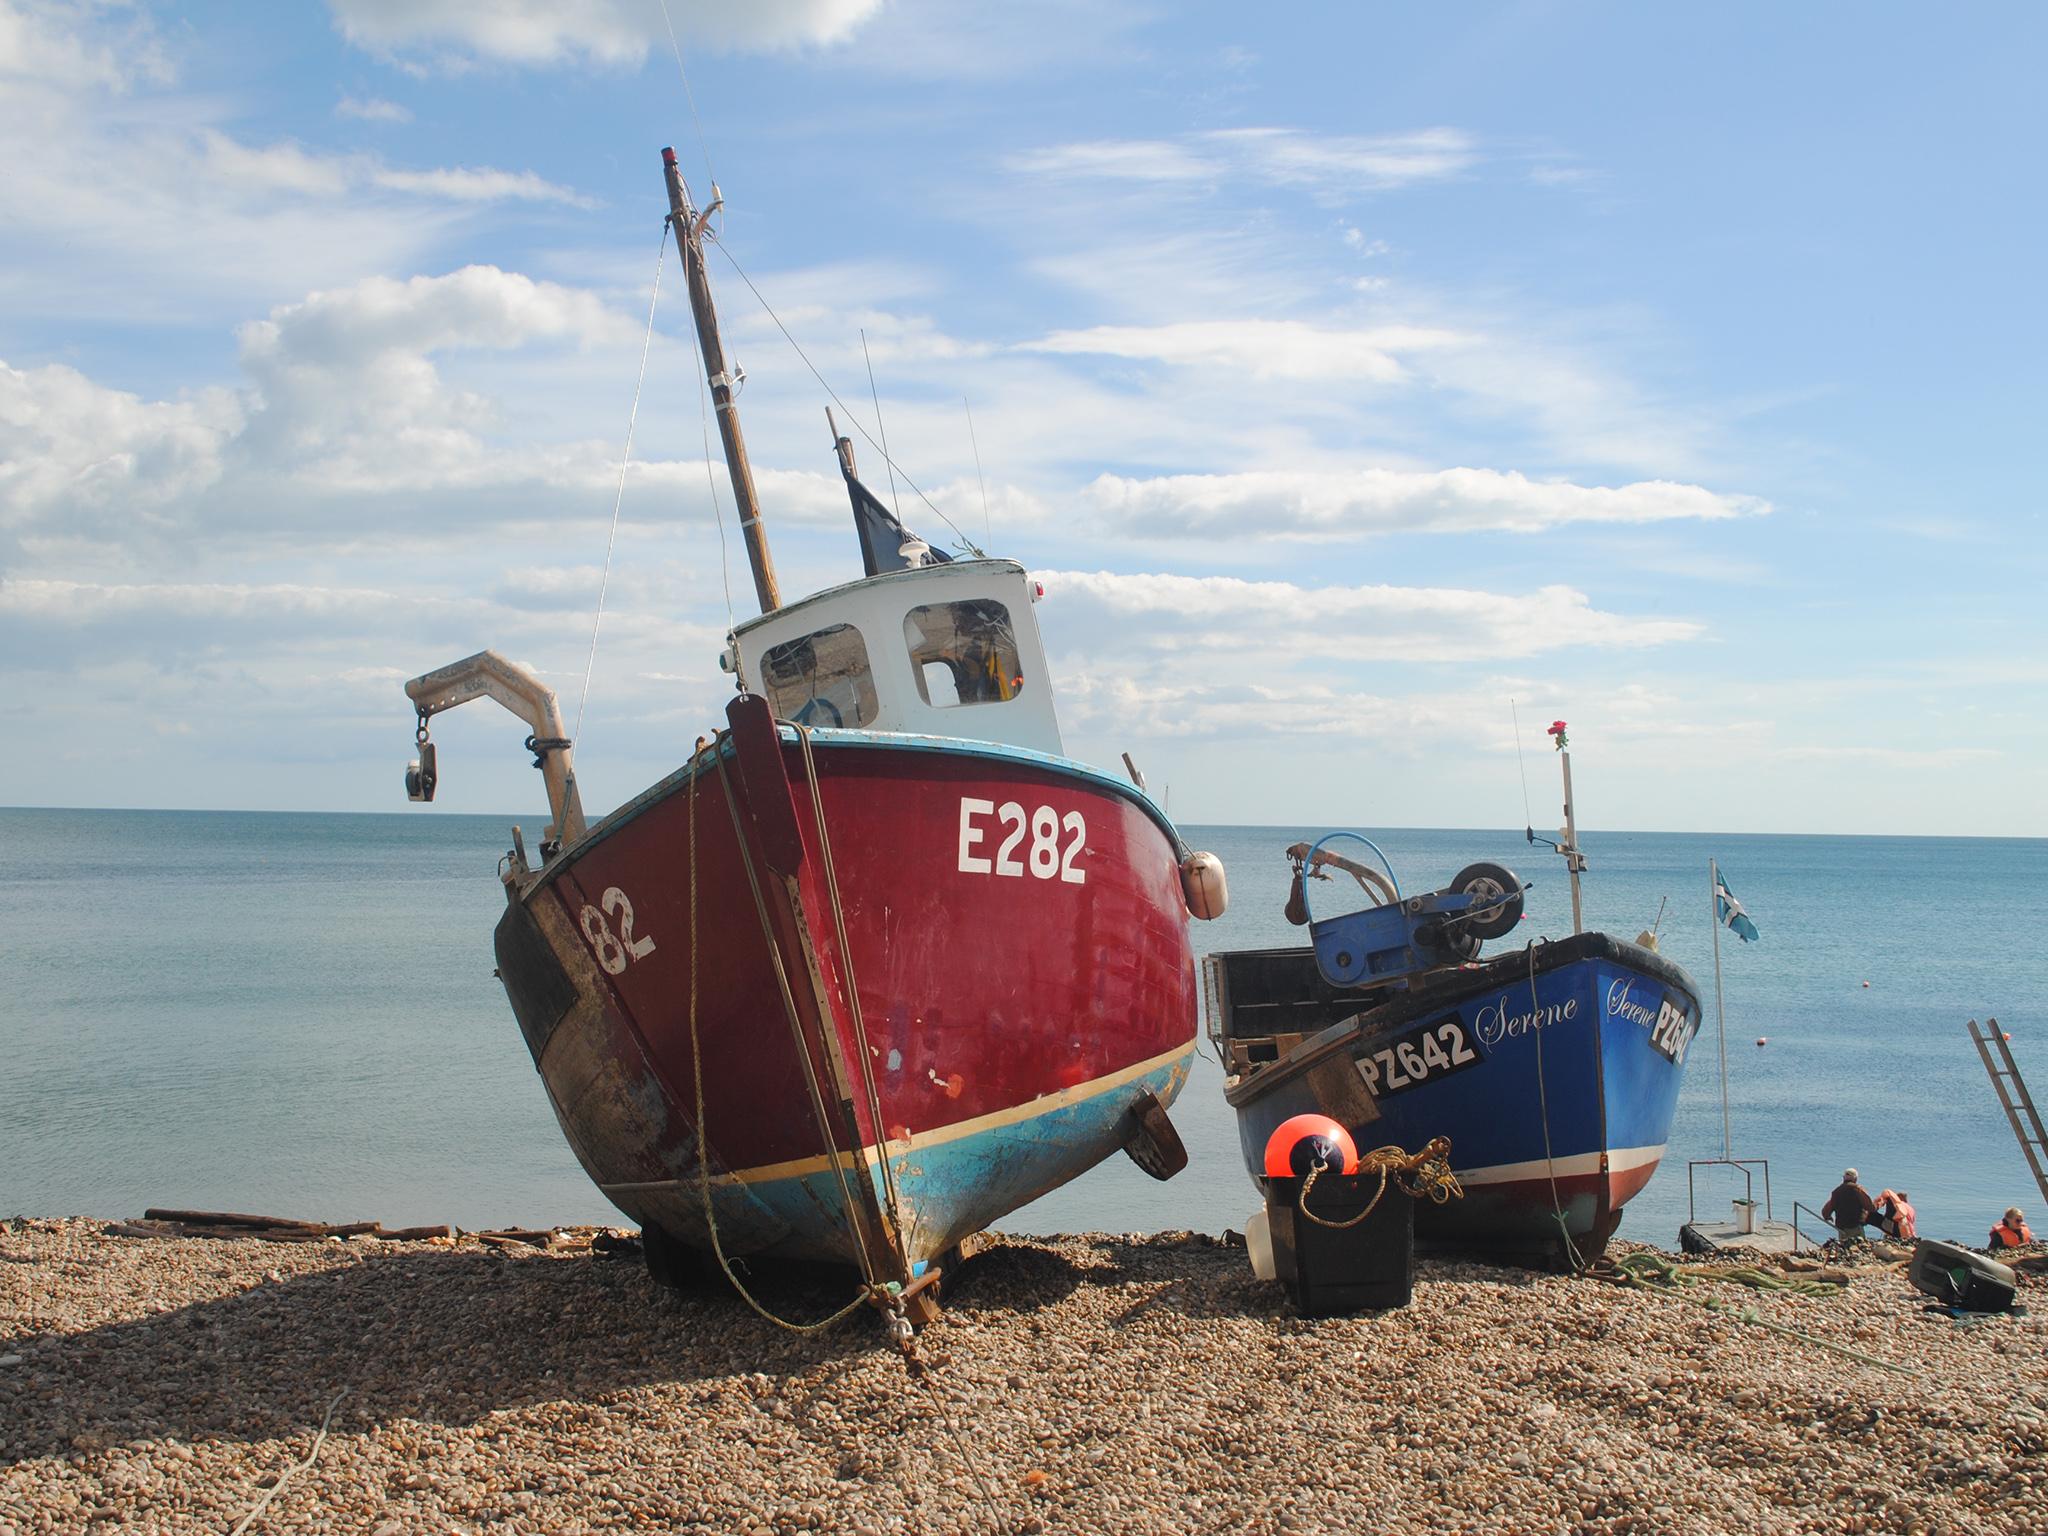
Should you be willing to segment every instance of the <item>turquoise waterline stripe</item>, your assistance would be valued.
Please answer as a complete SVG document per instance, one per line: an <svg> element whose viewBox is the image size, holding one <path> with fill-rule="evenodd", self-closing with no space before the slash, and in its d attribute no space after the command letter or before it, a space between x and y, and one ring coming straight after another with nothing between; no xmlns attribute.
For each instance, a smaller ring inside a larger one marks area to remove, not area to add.
<svg viewBox="0 0 2048 1536"><path fill-rule="evenodd" d="M1194 1057L1192 1050L1151 1072L1077 1102L950 1141L918 1146L891 1154L905 1206L905 1240L912 1262L932 1258L961 1239L1090 1169L1117 1149L1119 1124L1137 1094L1148 1090L1167 1103L1176 1080L1184 1080ZM729 1248L844 1261L842 1202L836 1180L828 1169L800 1175L712 1187L715 1213ZM680 1181L669 1188L689 1195L687 1205L676 1207L676 1218L688 1217L688 1232L702 1232L692 1181Z"/></svg>

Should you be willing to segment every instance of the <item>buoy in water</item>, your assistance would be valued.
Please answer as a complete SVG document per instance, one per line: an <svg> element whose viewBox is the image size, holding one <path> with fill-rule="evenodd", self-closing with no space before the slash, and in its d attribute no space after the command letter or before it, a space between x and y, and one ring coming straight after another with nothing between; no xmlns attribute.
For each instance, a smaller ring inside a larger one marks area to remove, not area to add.
<svg viewBox="0 0 2048 1536"><path fill-rule="evenodd" d="M1869 988L1871 984L1868 980L1863 980L1861 986L1866 989Z"/></svg>
<svg viewBox="0 0 2048 1536"><path fill-rule="evenodd" d="M2002 1040L2009 1043L2012 1037L2010 1032L2002 1032Z"/></svg>
<svg viewBox="0 0 2048 1536"><path fill-rule="evenodd" d="M1358 1170L1358 1156L1354 1140L1341 1124L1324 1114L1306 1113L1291 1117L1276 1128L1265 1145L1264 1174L1276 1178L1305 1178L1319 1161L1324 1167L1350 1175Z"/></svg>
<svg viewBox="0 0 2048 1536"><path fill-rule="evenodd" d="M1758 1048L1764 1047L1767 1043L1767 1037L1759 1036L1755 1043Z"/></svg>

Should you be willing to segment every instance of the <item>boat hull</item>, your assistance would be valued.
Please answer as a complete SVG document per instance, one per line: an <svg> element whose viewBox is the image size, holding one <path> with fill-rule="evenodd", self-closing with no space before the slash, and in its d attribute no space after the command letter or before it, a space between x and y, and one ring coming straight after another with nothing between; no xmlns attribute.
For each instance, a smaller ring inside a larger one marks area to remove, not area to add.
<svg viewBox="0 0 2048 1536"><path fill-rule="evenodd" d="M498 935L500 971L565 1135L594 1182L628 1215L692 1247L744 1254L861 1264L896 1279L1125 1146L1143 1093L1169 1104L1185 1081L1194 1048L1195 988L1175 834L1158 811L1127 785L1062 758L978 743L818 730L805 750L794 731L766 727L766 736L737 732L598 826L515 890Z"/></svg>
<svg viewBox="0 0 2048 1536"><path fill-rule="evenodd" d="M1417 1207L1417 1238L1468 1251L1541 1255L1597 1252L1612 1233L1625 1203L1646 1185L1662 1159L1687 1057L1701 1017L1697 992L1685 972L1650 951L1597 933L1524 950L1480 966L1442 972L1367 1016L1366 1028L1346 1048L1376 1099L1381 1118L1357 1131L1360 1146L1394 1144L1413 1151L1437 1135L1448 1136L1464 1198ZM1321 1107L1306 1075L1297 1073L1262 1093L1234 1092L1247 1167L1257 1176L1271 1132L1292 1115Z"/></svg>

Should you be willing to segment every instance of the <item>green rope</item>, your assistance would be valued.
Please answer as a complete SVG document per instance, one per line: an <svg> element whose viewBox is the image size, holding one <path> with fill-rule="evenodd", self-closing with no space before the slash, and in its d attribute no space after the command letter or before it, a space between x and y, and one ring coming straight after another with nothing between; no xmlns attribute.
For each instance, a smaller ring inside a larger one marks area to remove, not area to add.
<svg viewBox="0 0 2048 1536"><path fill-rule="evenodd" d="M1686 1302L1739 1322L1749 1323L1879 1368L1914 1377L1922 1376L1921 1371L1762 1317L1753 1304L1741 1306L1714 1297L1687 1295L1682 1288L1706 1281L1721 1280L1767 1291L1812 1296L1836 1296L1848 1285L1846 1279L1782 1275L1750 1266L1705 1269L1683 1268L1662 1254L1638 1251L1604 1263L1589 1271L1595 1279Z"/></svg>

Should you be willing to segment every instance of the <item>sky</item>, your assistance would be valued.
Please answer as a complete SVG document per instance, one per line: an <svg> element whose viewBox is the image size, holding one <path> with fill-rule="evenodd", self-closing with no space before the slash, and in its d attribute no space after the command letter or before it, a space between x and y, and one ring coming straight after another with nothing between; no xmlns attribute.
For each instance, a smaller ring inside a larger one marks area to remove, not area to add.
<svg viewBox="0 0 2048 1536"><path fill-rule="evenodd" d="M1568 720L1582 828L2048 836L2048 534L2039 479L2044 390L2042 10L1851 5L935 3L931 0L335 1L290 6L0 1L0 682L12 709L0 804L399 811L413 723L402 680L488 646L529 665L562 694L587 806L601 812L671 771L724 714L723 634L755 609L673 247L664 250L661 147L673 144L698 201L722 194L710 266L784 595L857 577L860 554L823 415L828 381L879 493L885 432L906 522L941 548L965 538L1031 568L1068 752L1108 767L1128 750L1183 822L1504 827L1556 821L1547 725ZM545 804L513 719L485 706L440 717L441 808L539 815Z"/></svg>

